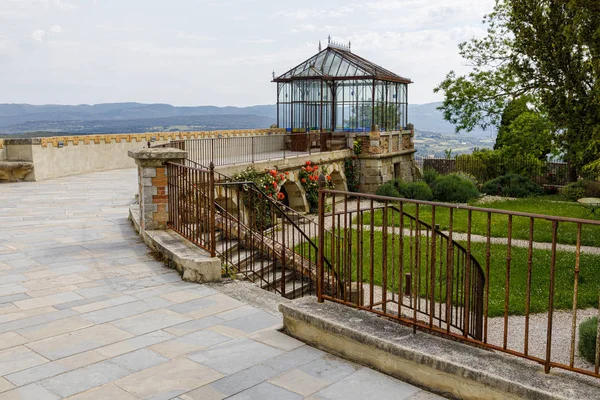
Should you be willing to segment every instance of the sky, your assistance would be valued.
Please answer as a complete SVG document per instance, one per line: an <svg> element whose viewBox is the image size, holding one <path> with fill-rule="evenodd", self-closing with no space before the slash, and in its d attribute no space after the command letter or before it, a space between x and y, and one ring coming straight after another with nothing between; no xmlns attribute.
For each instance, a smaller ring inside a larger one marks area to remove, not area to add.
<svg viewBox="0 0 600 400"><path fill-rule="evenodd" d="M278 76L317 53L319 40L325 45L329 34L334 41L352 44L353 52L413 81L409 88L409 103L419 104L443 100L441 95L432 92L451 69L463 74L469 70L456 47L460 42L485 35L482 16L492 10L494 0L344 0L304 0L300 1L242 0L0 0L0 103L61 104L94 104L112 102L168 103L175 105L191 105L244 106L276 103L276 86L271 82L273 70Z"/></svg>

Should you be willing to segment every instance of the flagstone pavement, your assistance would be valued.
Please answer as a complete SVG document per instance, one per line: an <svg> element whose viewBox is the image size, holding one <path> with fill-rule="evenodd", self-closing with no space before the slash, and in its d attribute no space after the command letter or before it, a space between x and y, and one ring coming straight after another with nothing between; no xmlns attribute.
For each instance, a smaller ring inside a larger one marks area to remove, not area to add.
<svg viewBox="0 0 600 400"><path fill-rule="evenodd" d="M277 331L283 318L234 299L208 286L183 282L177 273L153 259L127 219L128 205L132 203L137 186L135 169L81 175L46 181L0 184L0 399L108 399L112 400L155 399L364 399L442 399L416 387L312 348Z"/></svg>

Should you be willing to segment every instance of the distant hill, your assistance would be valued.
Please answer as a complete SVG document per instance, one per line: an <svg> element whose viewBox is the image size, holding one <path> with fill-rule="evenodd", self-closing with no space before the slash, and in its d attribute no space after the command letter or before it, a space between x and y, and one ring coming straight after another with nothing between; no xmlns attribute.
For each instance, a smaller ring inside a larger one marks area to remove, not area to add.
<svg viewBox="0 0 600 400"><path fill-rule="evenodd" d="M444 119L443 114L437 107L441 106L443 102L433 102L435 103L418 104L410 104L408 114L410 123L413 123L417 132L437 133L446 134L451 134L455 133L455 127L449 122ZM488 138L495 135L488 131L484 131L480 129L474 129L471 133L461 132L461 135L466 136L472 136L480 138Z"/></svg>
<svg viewBox="0 0 600 400"><path fill-rule="evenodd" d="M58 132L75 134L98 133L129 133L151 131L205 130L265 128L276 122L276 105L260 105L248 107L224 107L208 106L182 107L165 104L121 103L107 103L94 105L40 105L18 104L0 104L0 134L13 134L37 132ZM443 119L442 113L436 109L442 103L430 103L418 105L409 105L409 121L413 123L418 132L450 134L454 133L454 127ZM477 131L469 134L475 136L490 136L488 132Z"/></svg>

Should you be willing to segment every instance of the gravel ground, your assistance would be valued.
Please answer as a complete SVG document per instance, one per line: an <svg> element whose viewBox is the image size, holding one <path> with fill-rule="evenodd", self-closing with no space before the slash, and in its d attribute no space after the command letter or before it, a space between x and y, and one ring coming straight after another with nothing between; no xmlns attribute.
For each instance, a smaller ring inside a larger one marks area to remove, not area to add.
<svg viewBox="0 0 600 400"><path fill-rule="evenodd" d="M572 311L563 310L559 311L555 310L553 314L552 337L552 349L551 358L553 362L569 365L570 361L572 332ZM546 354L548 313L530 314L529 323L528 353L532 356L545 359ZM507 349L523 352L525 339L525 316L509 316L508 323ZM581 322L591 317L598 315L598 309L590 308L577 311L575 339L575 349L574 366L582 369L593 370L595 366L578 356L578 327ZM499 346L503 346L504 328L504 317L495 317L488 320L488 343ZM374 286L373 295L375 304L382 301L382 290L380 286ZM435 303L435 316L445 315L445 304ZM370 288L369 284L363 284L365 305L369 305L370 293ZM387 303L387 312L397 316L398 308L397 304ZM402 315L408 318L413 318L414 314L411 308L403 306ZM420 298L420 310L429 309L425 299ZM428 317L418 312L417 319L428 323ZM398 296L388 292L387 300L398 300ZM403 296L403 305L412 304L412 299ZM439 319L434 319L434 325L439 326ZM452 328L452 332L459 333L458 329ZM381 305L375 308L381 310ZM443 322L441 327L446 327Z"/></svg>

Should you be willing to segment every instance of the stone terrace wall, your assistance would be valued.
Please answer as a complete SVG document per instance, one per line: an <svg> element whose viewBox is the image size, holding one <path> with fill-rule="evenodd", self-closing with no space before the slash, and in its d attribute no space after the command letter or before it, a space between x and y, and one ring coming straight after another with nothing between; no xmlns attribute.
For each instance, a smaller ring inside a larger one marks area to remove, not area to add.
<svg viewBox="0 0 600 400"><path fill-rule="evenodd" d="M4 139L0 139L0 161L5 160L7 159L6 150L5 146Z"/></svg>
<svg viewBox="0 0 600 400"><path fill-rule="evenodd" d="M147 147L147 142L152 141L153 145L167 142L171 140L199 138L246 136L260 136L270 134L282 134L286 131L282 129L266 129L262 130L245 130L186 132L162 132L135 134L109 134L66 136L26 139L6 139L3 145L7 160L31 161L34 165L34 170L25 179L31 181L37 181L90 172L136 167L133 159L128 156L128 151ZM0 158L2 154L0 149Z"/></svg>

